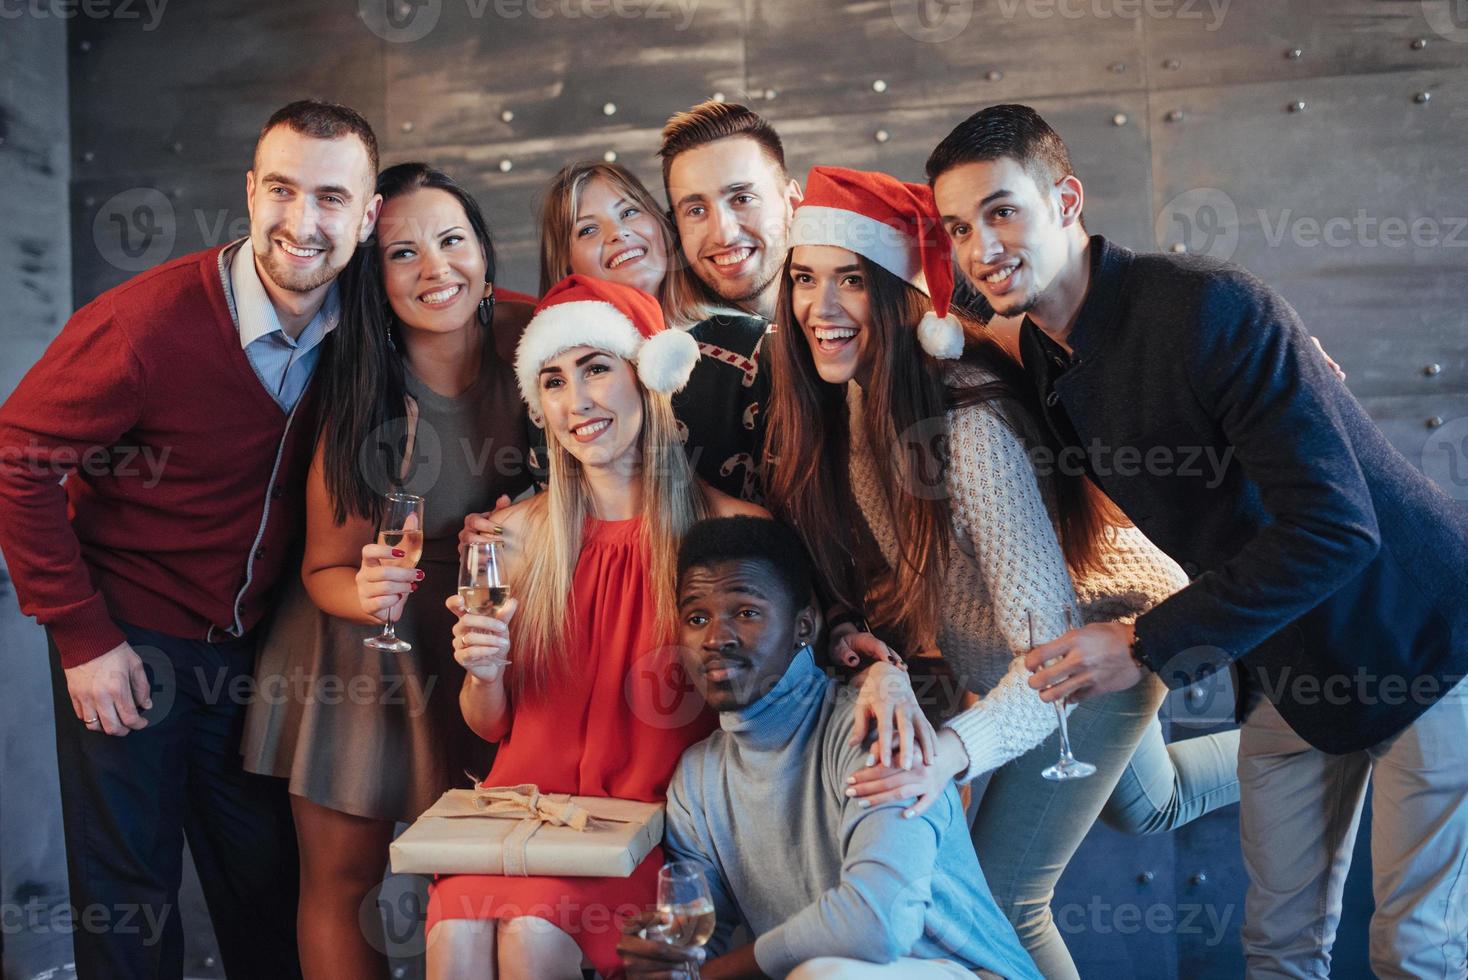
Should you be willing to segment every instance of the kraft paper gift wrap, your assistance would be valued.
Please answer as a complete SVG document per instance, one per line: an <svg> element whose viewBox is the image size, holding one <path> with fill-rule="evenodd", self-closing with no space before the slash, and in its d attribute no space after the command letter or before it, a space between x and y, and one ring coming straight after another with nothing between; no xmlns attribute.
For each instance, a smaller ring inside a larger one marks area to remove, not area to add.
<svg viewBox="0 0 1468 980"><path fill-rule="evenodd" d="M519 876L627 877L662 839L664 811L661 804L562 794L543 794L532 784L510 787L486 787L448 791L390 845L391 867L394 873L515 875Z"/></svg>

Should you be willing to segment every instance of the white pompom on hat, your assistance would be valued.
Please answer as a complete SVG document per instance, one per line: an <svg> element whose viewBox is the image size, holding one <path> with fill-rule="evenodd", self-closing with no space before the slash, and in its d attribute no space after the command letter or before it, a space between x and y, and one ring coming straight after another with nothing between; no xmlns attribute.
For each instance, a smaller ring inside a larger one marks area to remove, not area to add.
<svg viewBox="0 0 1468 980"><path fill-rule="evenodd" d="M582 346L600 349L635 364L641 383L650 390L670 395L685 386L700 355L697 343L687 332L667 327L657 299L631 286L578 274L563 279L545 294L521 337L516 350L515 370L522 397L537 420L542 416L538 381L541 368L551 359L568 350Z"/></svg>
<svg viewBox="0 0 1468 980"><path fill-rule="evenodd" d="M926 185L902 182L887 174L818 165L809 171L803 199L794 214L789 245L833 245L859 254L930 296L934 310L925 314L917 329L919 344L934 358L957 359L964 349L964 333L957 319L947 313L954 285L950 240L941 225L932 193Z"/></svg>

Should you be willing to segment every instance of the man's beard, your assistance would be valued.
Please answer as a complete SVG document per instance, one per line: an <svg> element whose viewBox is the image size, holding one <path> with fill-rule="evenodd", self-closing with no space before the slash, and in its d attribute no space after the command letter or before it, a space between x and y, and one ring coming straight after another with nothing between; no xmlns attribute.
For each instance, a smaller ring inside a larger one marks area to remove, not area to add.
<svg viewBox="0 0 1468 980"><path fill-rule="evenodd" d="M1011 305L1001 307L989 299L989 304L994 311L996 315L1007 318L1022 316L1032 311L1038 302L1039 294L1037 290L1032 289L1022 297L1013 301Z"/></svg>
<svg viewBox="0 0 1468 980"><path fill-rule="evenodd" d="M332 252L331 243L325 242L306 244L297 247L322 248L322 266L314 270L295 272L276 254L272 235L267 240L263 255L257 248L257 255L265 272L276 286L287 291L299 293L309 293L333 281L345 266L332 267L330 263Z"/></svg>
<svg viewBox="0 0 1468 980"><path fill-rule="evenodd" d="M744 305L758 300L782 272L784 251L778 261L769 261L757 271L755 278L757 285L748 288L739 283L717 279L711 281L698 277L708 291L724 301L738 305ZM764 252L768 259L777 253L767 249Z"/></svg>

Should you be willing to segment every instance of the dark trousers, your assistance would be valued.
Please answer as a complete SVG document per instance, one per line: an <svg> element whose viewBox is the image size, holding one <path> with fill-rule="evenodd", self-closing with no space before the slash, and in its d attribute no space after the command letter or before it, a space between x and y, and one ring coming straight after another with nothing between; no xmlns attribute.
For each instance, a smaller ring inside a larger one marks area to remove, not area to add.
<svg viewBox="0 0 1468 980"><path fill-rule="evenodd" d="M51 647L61 797L72 906L76 968L79 980L174 980L183 974L183 932L178 905L185 837L197 870L229 980L300 977L295 923L299 885L296 841L285 780L248 773L242 768L239 747L254 657L253 638L210 645L122 624L129 642L144 660L152 686L153 708L145 713L149 726L120 738L87 729L75 715L55 646Z"/></svg>

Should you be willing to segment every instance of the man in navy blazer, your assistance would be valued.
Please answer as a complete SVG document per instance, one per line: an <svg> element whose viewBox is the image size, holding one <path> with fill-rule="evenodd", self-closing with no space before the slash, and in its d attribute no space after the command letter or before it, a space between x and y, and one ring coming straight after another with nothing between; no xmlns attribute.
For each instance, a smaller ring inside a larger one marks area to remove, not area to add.
<svg viewBox="0 0 1468 980"><path fill-rule="evenodd" d="M1468 763L1468 706L1457 684L1468 669L1468 514L1396 452L1329 367L1286 301L1244 270L1200 257L1135 253L1086 232L1081 219L1084 195L1060 137L1028 106L991 106L962 123L935 149L926 166L942 220L968 282L1000 316L1023 316L1021 351L1062 451L1054 465L1082 467L1127 516L1187 571L1192 583L1130 624L1094 623L1031 651L1027 661L1045 700L1081 699L1129 687L1151 669L1173 688L1189 685L1223 667L1233 667L1240 692L1241 839L1250 881L1243 938L1250 976L1325 976L1368 776L1374 784L1372 966L1379 977L1464 976L1468 966Z"/></svg>

